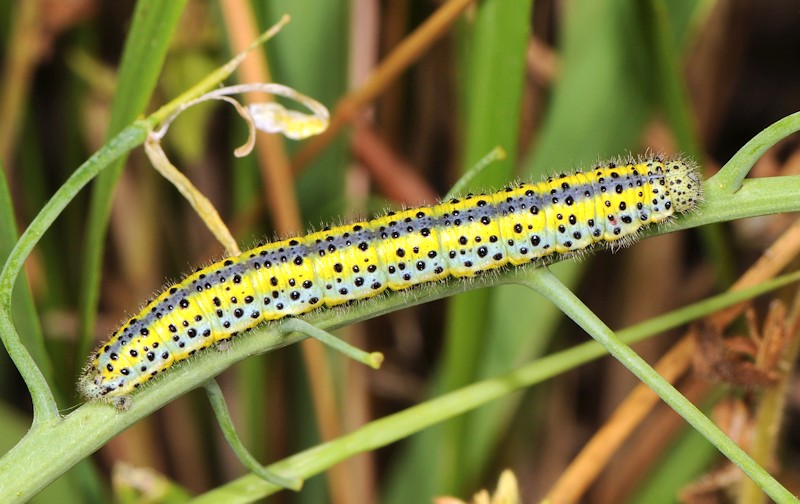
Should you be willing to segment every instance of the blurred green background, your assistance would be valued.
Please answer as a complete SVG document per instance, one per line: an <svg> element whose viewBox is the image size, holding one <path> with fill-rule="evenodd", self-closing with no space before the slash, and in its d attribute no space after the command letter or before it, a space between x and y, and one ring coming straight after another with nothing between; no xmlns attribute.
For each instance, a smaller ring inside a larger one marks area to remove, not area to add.
<svg viewBox="0 0 800 504"><path fill-rule="evenodd" d="M0 3L0 159L3 169L0 257L7 256L18 230L23 229L70 173L116 131L190 87L287 12L293 21L236 75L241 80L265 61L270 78L323 102L341 119L334 135L300 142L269 140L268 155L232 156L247 133L235 110L218 105L199 106L177 120L164 142L171 160L211 199L242 246L405 205L429 204L490 150L499 145L509 154L469 184L476 191L648 151L692 154L709 175L749 138L775 120L800 109L800 66L796 65L800 20L793 2L629 1L484 0L479 2L303 0L140 2L83 0L25 0ZM587 337L546 302L515 286L474 292L398 312L340 331L361 347L386 353L384 369L370 373L336 355L323 356L328 381L309 384L307 366L323 365L294 348L242 363L219 378L244 442L263 461L272 461L316 444L332 430L344 432L438 394L508 371L538 356L581 342ZM179 194L153 171L140 150L75 200L40 243L14 296L15 323L66 410L79 402L73 383L88 351L168 281L223 254L222 250ZM280 493L274 502L425 502L448 493L465 499L481 487L493 487L500 470L509 466L517 474L525 501L539 499L636 382L611 358L575 370L542 386L489 405L382 450L352 459L324 476L310 479L300 494ZM613 328L623 327L722 290L789 224L781 216L691 233L662 236L625 250L555 265L553 269ZM40 494L39 502L108 502L179 502L227 482L245 472L226 446L202 395L192 392L127 431ZM674 501L680 489L720 462L718 453L658 410L585 496L585 503ZM30 397L9 358L0 350L0 447L11 448L30 425ZM756 173L770 175L800 170L795 139L771 151ZM788 478L796 482L799 438L789 430L784 448ZM654 360L672 344L669 337L636 346L645 359ZM328 386L335 396L334 409L321 410L312 398ZM135 23L146 9L164 9L150 26ZM283 188L273 183L280 174L291 177ZM787 410L797 418L797 397ZM281 204L270 191L290 196ZM413 56L401 51L419 42Z"/></svg>

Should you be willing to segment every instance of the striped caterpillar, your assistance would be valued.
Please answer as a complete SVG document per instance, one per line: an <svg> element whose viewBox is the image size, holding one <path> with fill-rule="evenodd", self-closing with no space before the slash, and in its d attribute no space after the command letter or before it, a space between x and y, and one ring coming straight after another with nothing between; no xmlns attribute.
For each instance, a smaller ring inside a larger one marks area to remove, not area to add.
<svg viewBox="0 0 800 504"><path fill-rule="evenodd" d="M266 322L338 305L449 278L467 278L498 268L540 263L600 245L624 245L634 239L639 230L652 223L664 223L677 213L692 211L701 199L701 177L695 165L685 159L652 157L634 162L605 164L589 171L553 177L536 184L520 184L492 194L470 195L431 206L392 212L374 219L325 229L307 235L266 244L198 270L164 291L121 327L92 356L79 381L79 391L88 399L125 398L139 386L198 351Z"/></svg>

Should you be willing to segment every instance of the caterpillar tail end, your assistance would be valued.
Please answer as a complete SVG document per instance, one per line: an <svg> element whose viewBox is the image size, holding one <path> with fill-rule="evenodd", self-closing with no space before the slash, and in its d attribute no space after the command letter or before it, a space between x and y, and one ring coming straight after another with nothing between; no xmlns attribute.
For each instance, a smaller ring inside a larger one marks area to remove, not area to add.
<svg viewBox="0 0 800 504"><path fill-rule="evenodd" d="M115 395L111 393L116 388L110 385L104 378L100 370L94 362L90 362L81 374L78 380L77 389L80 395L88 401L103 401L110 402L118 411L124 411L130 408L132 401L128 395Z"/></svg>
<svg viewBox="0 0 800 504"><path fill-rule="evenodd" d="M102 384L102 378L97 368L90 364L82 372L77 384L77 389L82 397L88 400L96 400L100 399L104 396Z"/></svg>

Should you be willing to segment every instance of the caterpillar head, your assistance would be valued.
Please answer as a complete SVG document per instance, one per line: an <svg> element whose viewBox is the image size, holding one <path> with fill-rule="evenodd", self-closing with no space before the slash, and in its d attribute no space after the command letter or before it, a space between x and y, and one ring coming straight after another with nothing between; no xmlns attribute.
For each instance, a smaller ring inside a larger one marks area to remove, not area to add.
<svg viewBox="0 0 800 504"><path fill-rule="evenodd" d="M702 177L698 168L693 162L681 159L672 159L664 162L665 168L665 180L670 193L674 211L678 213L684 213L694 209L702 200Z"/></svg>

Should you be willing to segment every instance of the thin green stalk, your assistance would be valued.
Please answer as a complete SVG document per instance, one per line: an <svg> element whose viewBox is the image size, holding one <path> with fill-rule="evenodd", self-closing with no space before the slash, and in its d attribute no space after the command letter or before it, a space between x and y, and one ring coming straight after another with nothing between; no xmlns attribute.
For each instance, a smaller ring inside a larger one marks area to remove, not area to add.
<svg viewBox="0 0 800 504"><path fill-rule="evenodd" d="M660 458L655 465L649 467L649 476L628 493L629 497L624 500L628 504L672 504L676 502L676 489L681 489L697 482L699 475L707 471L719 461L719 451L697 431L686 425L682 431L660 454ZM711 411L714 405L718 403L725 394L724 389L720 388L711 390L701 406L704 411ZM745 477L743 480L752 481Z"/></svg>
<svg viewBox="0 0 800 504"><path fill-rule="evenodd" d="M294 318L290 318L282 323L282 328L285 333L298 332L316 340L332 349L337 351L355 361L365 365L373 369L379 369L384 359L383 353L377 352L366 352L354 346L326 331L314 326L302 319Z"/></svg>
<svg viewBox="0 0 800 504"><path fill-rule="evenodd" d="M469 185L472 184L474 179L486 169L496 162L504 159L508 156L502 147L497 146L462 174L445 195L442 200L446 200L464 193Z"/></svg>
<svg viewBox="0 0 800 504"><path fill-rule="evenodd" d="M732 194L715 189L714 181L710 180L704 184L705 203L694 213L670 226L670 230L687 229L717 222L725 222L755 216L797 211L800 183L800 175L793 176L761 178L744 180L738 191Z"/></svg>
<svg viewBox="0 0 800 504"><path fill-rule="evenodd" d="M741 186L743 181L756 161L769 149L781 140L793 133L800 131L800 112L796 112L774 123L760 132L742 147L736 153L722 168L717 174L708 180L707 187L714 192L721 191L729 193L736 192Z"/></svg>
<svg viewBox="0 0 800 504"><path fill-rule="evenodd" d="M222 391L215 380L211 379L204 384L205 391L224 436L230 446L243 465L254 474L268 482L283 488L299 491L302 487L303 482L300 478L273 473L260 464L255 458L245 447L238 435L228 410Z"/></svg>
<svg viewBox="0 0 800 504"><path fill-rule="evenodd" d="M766 493L777 502L782 503L797 502L796 498L762 467L718 428L715 424L631 349L565 286L546 269L533 271L527 284L530 288L543 295L558 306L562 311L596 340L640 380L644 383L728 458L739 467Z"/></svg>
<svg viewBox="0 0 800 504"><path fill-rule="evenodd" d="M564 372L606 355L605 349L594 340L536 360L510 373L475 383L390 416L375 421L345 436L297 454L270 466L270 470L285 470L309 479L348 457L381 447L471 410L523 388L537 384ZM800 273L793 273L741 291L726 293L680 309L619 331L619 338L627 344L631 344L752 298L800 279ZM276 493L281 488L261 481L253 475L247 475L200 496L193 502L250 502ZM520 269L508 281L523 281L528 274Z"/></svg>
<svg viewBox="0 0 800 504"><path fill-rule="evenodd" d="M9 354L23 378L31 394L34 410L34 423L54 420L59 417L57 405L43 375L22 343L13 323L11 312L12 289L25 261L45 231L49 229L55 219L84 186L102 170L115 160L143 142L149 129L148 123L138 120L110 141L75 171L46 204L24 232L9 255L0 275L0 336Z"/></svg>
<svg viewBox="0 0 800 504"><path fill-rule="evenodd" d="M21 328L21 333L22 340L45 377L52 385L52 365L46 350L42 331L31 291L27 281L24 277L15 287L13 295L14 302L13 311L18 324ZM0 166L0 261L5 261L9 254L13 245L18 239L13 203L2 166Z"/></svg>

